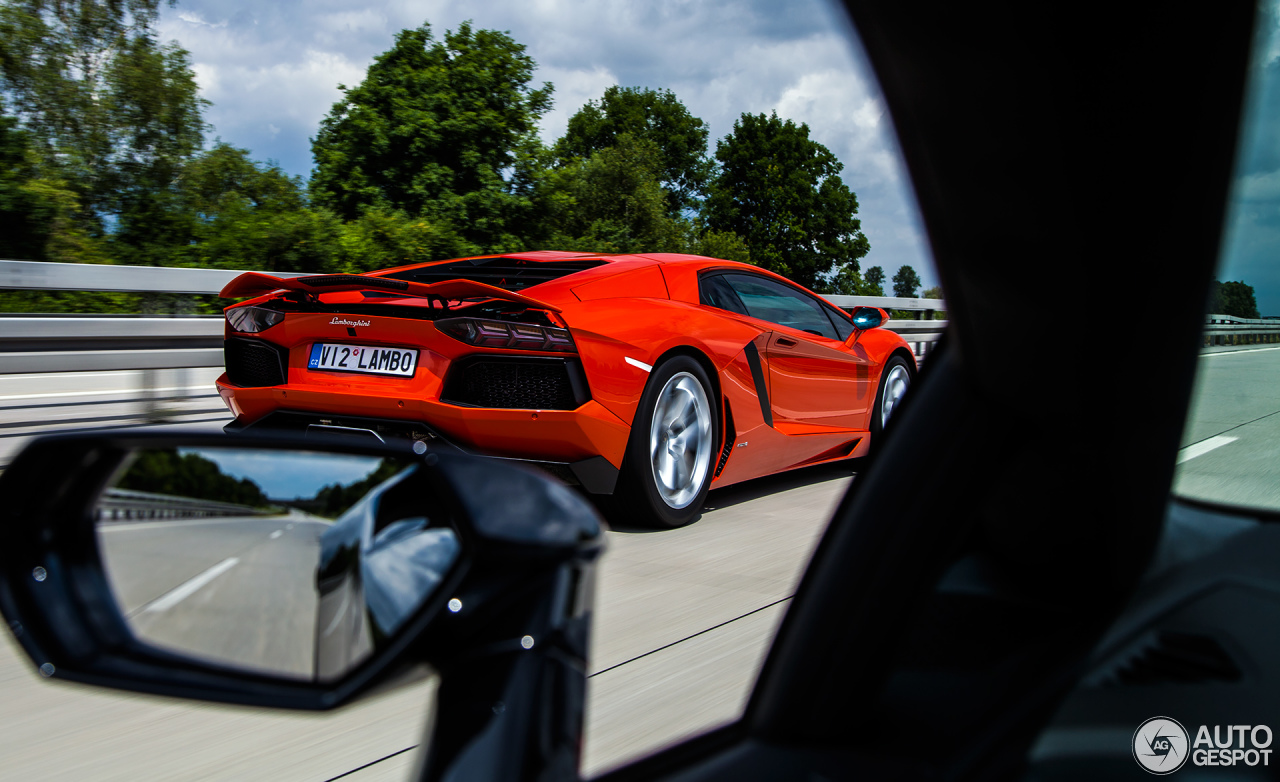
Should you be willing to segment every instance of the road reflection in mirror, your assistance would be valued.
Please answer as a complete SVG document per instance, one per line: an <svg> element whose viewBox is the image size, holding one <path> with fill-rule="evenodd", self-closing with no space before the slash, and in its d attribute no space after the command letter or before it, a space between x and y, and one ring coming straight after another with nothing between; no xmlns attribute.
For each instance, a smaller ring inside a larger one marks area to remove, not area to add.
<svg viewBox="0 0 1280 782"><path fill-rule="evenodd" d="M321 452L204 447L142 450L132 454L96 504L97 533L104 569L120 610L135 637L153 646L209 662L293 679L331 681L351 671L389 639L434 592L459 556L459 538L417 463L410 460Z"/></svg>

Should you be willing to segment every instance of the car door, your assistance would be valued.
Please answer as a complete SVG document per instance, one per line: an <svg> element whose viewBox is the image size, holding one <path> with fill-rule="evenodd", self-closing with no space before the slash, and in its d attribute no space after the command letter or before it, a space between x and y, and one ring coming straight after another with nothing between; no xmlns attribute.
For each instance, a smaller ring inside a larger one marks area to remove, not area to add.
<svg viewBox="0 0 1280 782"><path fill-rule="evenodd" d="M741 273L725 273L719 277L734 293L747 313L774 326L764 351L771 407L776 427L789 434L818 433L832 428L860 430L866 428L866 417L874 387L870 381L873 367L865 352L847 347L845 342L853 333L853 324L833 314L813 296L799 289L760 275Z"/></svg>

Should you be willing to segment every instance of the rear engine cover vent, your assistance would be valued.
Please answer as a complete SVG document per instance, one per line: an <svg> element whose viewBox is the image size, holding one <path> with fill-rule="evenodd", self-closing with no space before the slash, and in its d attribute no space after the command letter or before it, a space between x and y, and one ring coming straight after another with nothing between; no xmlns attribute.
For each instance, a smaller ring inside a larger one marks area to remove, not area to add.
<svg viewBox="0 0 1280 782"><path fill-rule="evenodd" d="M1191 684L1215 681L1232 682L1240 680L1242 673L1225 649L1213 638L1205 635L1171 631L1160 631L1152 641L1136 649L1098 680L1098 685L1104 687L1140 686L1173 683Z"/></svg>
<svg viewBox="0 0 1280 782"><path fill-rule="evenodd" d="M489 284L509 291L519 291L581 271L603 265L605 260L538 261L508 258L485 258L450 262L404 271L387 277L426 284L448 280L461 279Z"/></svg>

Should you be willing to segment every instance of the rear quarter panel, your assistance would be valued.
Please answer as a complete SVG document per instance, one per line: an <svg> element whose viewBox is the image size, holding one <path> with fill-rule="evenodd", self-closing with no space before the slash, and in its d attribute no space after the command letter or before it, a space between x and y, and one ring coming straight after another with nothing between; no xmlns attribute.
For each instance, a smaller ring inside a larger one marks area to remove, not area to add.
<svg viewBox="0 0 1280 782"><path fill-rule="evenodd" d="M646 371L627 362L627 357L653 367L664 354L681 347L693 348L708 357L718 375L742 350L745 345L761 334L762 330L698 305L662 299L613 298L592 300L567 307L563 313L577 344L593 398L624 421L632 422L649 375Z"/></svg>

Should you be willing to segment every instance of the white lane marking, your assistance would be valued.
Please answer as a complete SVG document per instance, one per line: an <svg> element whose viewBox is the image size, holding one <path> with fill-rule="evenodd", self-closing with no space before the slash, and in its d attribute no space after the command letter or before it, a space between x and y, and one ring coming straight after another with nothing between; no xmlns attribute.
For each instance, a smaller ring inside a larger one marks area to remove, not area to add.
<svg viewBox="0 0 1280 782"><path fill-rule="evenodd" d="M145 611L150 612L167 611L239 563L239 558L231 557L217 564L147 605Z"/></svg>
<svg viewBox="0 0 1280 782"><path fill-rule="evenodd" d="M48 373L43 375L43 379L83 378L86 377L99 378L123 376L141 376L144 371L134 370L123 370L121 371L87 372L75 373Z"/></svg>
<svg viewBox="0 0 1280 782"><path fill-rule="evenodd" d="M630 357L624 357L625 362L642 370L647 373L651 373L653 366L639 361Z"/></svg>
<svg viewBox="0 0 1280 782"><path fill-rule="evenodd" d="M1233 442L1240 438L1220 435L1186 447L1182 449L1177 460L1178 465Z"/></svg>
<svg viewBox="0 0 1280 782"><path fill-rule="evenodd" d="M1243 353L1249 353L1264 352L1280 350L1280 348L1242 348L1238 350L1219 351L1205 352L1201 353L1201 357L1223 355L1237 355Z"/></svg>
<svg viewBox="0 0 1280 782"><path fill-rule="evenodd" d="M124 389L65 392L54 392L31 394L7 395L0 396L0 401L18 401L23 400L68 397L82 397L86 396L115 394L138 395L143 394L140 388ZM201 390L211 391L211 385L200 385L198 386L168 387L149 389L151 393L162 392L185 391ZM212 391L209 395L213 395Z"/></svg>
<svg viewBox="0 0 1280 782"><path fill-rule="evenodd" d="M274 540L279 538L283 534L283 530L276 530L270 534L269 539Z"/></svg>

